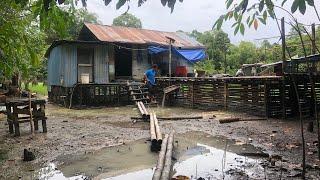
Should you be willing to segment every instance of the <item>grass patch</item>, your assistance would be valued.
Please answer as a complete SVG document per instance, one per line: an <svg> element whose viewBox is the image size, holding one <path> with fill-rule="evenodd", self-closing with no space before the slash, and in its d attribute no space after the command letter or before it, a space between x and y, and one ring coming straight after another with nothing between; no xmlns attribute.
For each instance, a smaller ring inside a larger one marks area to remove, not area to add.
<svg viewBox="0 0 320 180"><path fill-rule="evenodd" d="M46 96L48 93L47 85L44 85L44 83L39 83L35 85L31 83L29 84L29 88L32 93L36 93L41 95ZM24 87L25 87L23 83L22 88L25 89Z"/></svg>

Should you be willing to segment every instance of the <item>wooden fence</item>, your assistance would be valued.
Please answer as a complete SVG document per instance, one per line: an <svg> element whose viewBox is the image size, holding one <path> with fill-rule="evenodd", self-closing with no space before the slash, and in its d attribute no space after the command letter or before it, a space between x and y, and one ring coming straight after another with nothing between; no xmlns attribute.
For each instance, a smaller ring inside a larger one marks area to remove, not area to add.
<svg viewBox="0 0 320 180"><path fill-rule="evenodd" d="M236 77L214 78L158 78L157 81L159 93L157 97L161 98L161 89L170 85L180 85L180 91L172 96L170 99L175 99L176 104L186 107L213 110L227 110L243 112L254 115L272 117L290 117L298 115L298 105L293 84L291 79L294 78L298 88L300 100L299 101L302 107L303 114L307 116L313 115L315 107L314 104L315 100L314 97L317 97L318 108L320 105L320 79L314 75L312 78L314 82L310 81L310 76L301 75L293 77L289 76L282 77L276 76L254 77ZM313 96L311 85L313 82L316 96Z"/></svg>
<svg viewBox="0 0 320 180"><path fill-rule="evenodd" d="M55 103L60 104L66 107L70 107L93 106L114 106L125 105L131 102L129 96L127 85L122 83L110 83L108 84L76 84L74 87L70 88L59 86L53 86L49 95L49 100Z"/></svg>
<svg viewBox="0 0 320 180"><path fill-rule="evenodd" d="M313 116L320 108L320 75L296 74L288 74L284 76L243 77L207 78L157 78L157 94L158 102L162 102L163 93L163 89L171 85L175 85L180 86L179 90L173 94L169 95L167 104L176 105L185 107L212 110L226 110L243 112L254 115L270 117L281 117L285 118L299 115L299 105L300 103L303 116L308 117ZM49 100L67 107L96 106L112 106L132 104L127 85L122 83L111 83L109 84L77 84L73 87L69 88L58 86L52 86L51 92L49 92ZM293 81L298 89L299 100L297 99Z"/></svg>

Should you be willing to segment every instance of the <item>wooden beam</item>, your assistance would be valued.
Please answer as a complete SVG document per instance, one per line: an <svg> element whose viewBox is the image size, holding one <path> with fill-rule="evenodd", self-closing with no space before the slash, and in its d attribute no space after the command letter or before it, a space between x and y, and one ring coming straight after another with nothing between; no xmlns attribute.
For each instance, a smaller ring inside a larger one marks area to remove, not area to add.
<svg viewBox="0 0 320 180"><path fill-rule="evenodd" d="M265 118L225 118L223 119L219 119L219 123L223 124L224 123L238 122L241 121L255 121L264 120L268 120Z"/></svg>
<svg viewBox="0 0 320 180"><path fill-rule="evenodd" d="M312 31L312 54L316 54L316 33L315 24L313 23L311 27Z"/></svg>
<svg viewBox="0 0 320 180"><path fill-rule="evenodd" d="M284 16L281 20L281 32L282 48L282 61L283 59L282 68L282 73L286 72L285 71L286 53L286 46L285 31L285 23Z"/></svg>

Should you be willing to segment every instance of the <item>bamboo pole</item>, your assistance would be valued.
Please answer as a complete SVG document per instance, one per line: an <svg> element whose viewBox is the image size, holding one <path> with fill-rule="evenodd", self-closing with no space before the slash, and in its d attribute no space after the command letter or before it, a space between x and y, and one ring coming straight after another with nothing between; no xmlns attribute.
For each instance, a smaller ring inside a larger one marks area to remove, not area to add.
<svg viewBox="0 0 320 180"><path fill-rule="evenodd" d="M144 103L140 101L140 103L145 115L148 116L149 114L149 113L146 108L144 104L142 104Z"/></svg>
<svg viewBox="0 0 320 180"><path fill-rule="evenodd" d="M282 73L285 73L286 57L286 45L285 30L285 23L284 16L281 20L281 29L280 34L281 32L282 48L282 62L283 60L282 67Z"/></svg>
<svg viewBox="0 0 320 180"><path fill-rule="evenodd" d="M152 114L150 117L150 133L151 147L151 151L156 151L157 147L156 149L157 144L157 140L154 121L154 117Z"/></svg>
<svg viewBox="0 0 320 180"><path fill-rule="evenodd" d="M163 121L173 121L184 120L188 120L195 119L195 120L199 119L203 119L203 117L201 116L191 116L189 117L157 117L158 120ZM132 120L143 120L143 118L139 117L131 117Z"/></svg>
<svg viewBox="0 0 320 180"><path fill-rule="evenodd" d="M142 108L140 100L138 103L137 101L137 105L142 117L142 119L146 119L146 115L143 108Z"/></svg>
<svg viewBox="0 0 320 180"><path fill-rule="evenodd" d="M299 115L300 127L302 143L302 166L303 170L302 171L302 175L303 179L305 179L306 167L306 161L305 144L304 131L302 115L302 111L301 106L299 93L297 84L296 83L295 78L294 78L291 76L290 76L292 80L295 91L296 96L298 105Z"/></svg>
<svg viewBox="0 0 320 180"><path fill-rule="evenodd" d="M162 142L162 135L160 129L160 128L157 117L156 118L156 114L152 113L154 121L156 134L158 143L160 145Z"/></svg>
<svg viewBox="0 0 320 180"><path fill-rule="evenodd" d="M167 134L166 134L162 142L161 147L161 151L160 151L158 159L156 168L154 173L153 176L152 180L160 180L161 174L163 170L165 158L167 148L167 144L169 135Z"/></svg>
<svg viewBox="0 0 320 180"><path fill-rule="evenodd" d="M135 103L137 104L139 110L142 115L144 114L144 110L142 108L140 104L140 102Z"/></svg>
<svg viewBox="0 0 320 180"><path fill-rule="evenodd" d="M317 93L315 91L315 80L313 79L312 85L314 100L314 113L317 129L318 138L318 142L320 142L320 122L318 116L317 99ZM317 50L316 41L316 35L315 24L312 24L312 53L315 54L316 54L316 48ZM318 143L318 159L320 159L320 143ZM313 63L313 68L315 71L315 63ZM313 77L314 79L314 76Z"/></svg>
<svg viewBox="0 0 320 180"><path fill-rule="evenodd" d="M174 135L174 131L172 131L169 136L168 140L167 149L165 157L165 161L164 166L161 177L161 180L169 180L170 178L171 169L172 161L171 163L172 159L173 143Z"/></svg>
<svg viewBox="0 0 320 180"><path fill-rule="evenodd" d="M150 116L149 113L142 102L140 101L139 101L136 103L141 114L144 120L150 118L147 116Z"/></svg>

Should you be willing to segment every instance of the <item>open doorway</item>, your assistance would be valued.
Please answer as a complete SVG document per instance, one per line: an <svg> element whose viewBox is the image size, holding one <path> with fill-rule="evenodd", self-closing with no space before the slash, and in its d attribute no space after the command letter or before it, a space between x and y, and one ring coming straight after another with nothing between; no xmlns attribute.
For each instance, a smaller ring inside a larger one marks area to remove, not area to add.
<svg viewBox="0 0 320 180"><path fill-rule="evenodd" d="M132 76L132 51L128 49L121 48L115 47L115 75L117 79L122 78L131 78Z"/></svg>

